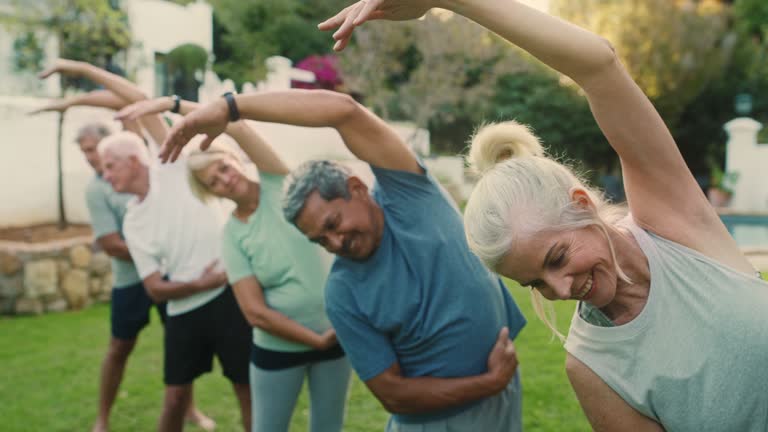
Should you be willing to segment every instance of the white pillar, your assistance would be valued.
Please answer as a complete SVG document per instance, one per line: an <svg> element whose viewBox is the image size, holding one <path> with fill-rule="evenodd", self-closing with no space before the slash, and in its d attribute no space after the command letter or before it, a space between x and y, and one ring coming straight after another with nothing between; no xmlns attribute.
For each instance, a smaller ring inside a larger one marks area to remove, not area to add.
<svg viewBox="0 0 768 432"><path fill-rule="evenodd" d="M761 211L768 210L768 173L766 173L766 167L768 163L768 151L757 144L757 135L762 127L761 123L750 118L742 117L731 120L723 126L729 136L727 143L725 171L738 173L738 180L734 188L734 194L730 206L740 211Z"/></svg>

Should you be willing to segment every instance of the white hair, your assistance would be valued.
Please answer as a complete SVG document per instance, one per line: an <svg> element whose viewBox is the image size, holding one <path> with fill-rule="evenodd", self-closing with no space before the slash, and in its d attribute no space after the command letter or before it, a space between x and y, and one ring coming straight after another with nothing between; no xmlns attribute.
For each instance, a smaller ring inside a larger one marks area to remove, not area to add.
<svg viewBox="0 0 768 432"><path fill-rule="evenodd" d="M616 263L615 251L606 225L615 223L627 213L623 208L608 203L599 191L588 186L566 166L547 157L539 140L528 127L513 121L482 126L472 140L467 162L481 176L466 205L464 221L467 240L470 248L490 269L495 270L502 259L513 251L519 238L524 235L535 235L538 231L573 230L591 226L597 226L606 237L613 258ZM575 188L584 189L595 208L576 205L570 193ZM538 315L557 333L547 313L534 301ZM629 279L616 264L617 273L622 280Z"/></svg>
<svg viewBox="0 0 768 432"><path fill-rule="evenodd" d="M140 163L146 166L150 166L150 159L149 152L144 142L139 136L132 132L126 131L122 131L113 134L101 140L98 145L97 150L101 158L107 151L119 158L123 159L131 157L135 157Z"/></svg>
<svg viewBox="0 0 768 432"><path fill-rule="evenodd" d="M200 142L193 146L186 156L187 170L187 177L190 188L194 195L203 202L210 200L214 195L204 183L198 178L197 174L213 163L220 160L229 159L235 162L240 169L245 173L244 168L239 155L228 145L218 139L212 142L209 148L204 151L199 148ZM249 178L251 176L245 175Z"/></svg>

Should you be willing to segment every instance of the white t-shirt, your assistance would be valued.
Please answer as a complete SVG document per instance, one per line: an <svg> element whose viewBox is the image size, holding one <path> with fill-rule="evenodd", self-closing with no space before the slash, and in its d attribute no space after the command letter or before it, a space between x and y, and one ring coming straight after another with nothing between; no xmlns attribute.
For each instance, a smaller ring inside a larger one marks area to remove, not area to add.
<svg viewBox="0 0 768 432"><path fill-rule="evenodd" d="M156 164L149 167L150 190L142 202L135 198L128 203L123 229L130 252L142 280L156 271L165 274L172 281L185 282L199 278L210 263L220 259L221 233L226 214L224 207L218 202L204 204L192 194L188 184L186 160L182 158L171 164ZM168 301L167 312L170 317L196 309L218 296L224 290L224 286L215 289Z"/></svg>

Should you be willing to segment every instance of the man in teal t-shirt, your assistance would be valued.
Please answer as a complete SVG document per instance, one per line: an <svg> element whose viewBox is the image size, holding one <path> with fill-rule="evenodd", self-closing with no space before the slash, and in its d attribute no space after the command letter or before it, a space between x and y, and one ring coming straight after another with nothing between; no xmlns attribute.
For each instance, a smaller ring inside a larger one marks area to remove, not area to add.
<svg viewBox="0 0 768 432"><path fill-rule="evenodd" d="M120 385L127 360L135 345L138 334L149 322L149 313L153 303L146 292L132 260L122 234L122 225L127 203L133 196L128 194L118 194L101 176L100 162L97 147L101 139L109 135L110 131L106 126L99 124L89 124L80 129L77 136L77 142L86 159L96 173L86 187L86 199L95 239L98 244L111 258L113 281L113 288L111 296L111 337L108 350L102 365L100 388L98 425L107 425L109 413ZM165 312L164 304L156 305L163 321Z"/></svg>

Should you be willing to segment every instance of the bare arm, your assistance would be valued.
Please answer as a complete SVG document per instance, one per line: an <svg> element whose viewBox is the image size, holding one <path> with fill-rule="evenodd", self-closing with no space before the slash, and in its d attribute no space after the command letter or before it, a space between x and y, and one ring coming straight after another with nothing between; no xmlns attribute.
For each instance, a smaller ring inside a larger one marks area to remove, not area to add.
<svg viewBox="0 0 768 432"><path fill-rule="evenodd" d="M90 92L79 94L71 97L53 101L52 103L29 113L32 114L54 111L62 112L74 106L88 106L101 107L113 110L119 110L129 103L124 99L107 90L96 90Z"/></svg>
<svg viewBox="0 0 768 432"><path fill-rule="evenodd" d="M246 319L250 324L276 336L292 341L307 345L318 350L324 350L332 347L337 343L334 330L330 329L321 335L306 327L268 306L265 301L262 288L258 281L255 277L251 276L242 279L233 284L233 290L239 305Z"/></svg>
<svg viewBox="0 0 768 432"><path fill-rule="evenodd" d="M415 157L400 138L387 124L356 102L349 95L323 90L284 90L286 91L265 92L235 96L236 101L241 117L247 119L309 127L332 127L338 131L349 150L362 160L379 167L418 173L422 172ZM161 153L161 158L175 160L184 144L197 134L201 133L207 135L203 145L209 143L219 134L223 132L228 121L228 109L225 99L219 99L187 116L172 129Z"/></svg>
<svg viewBox="0 0 768 432"><path fill-rule="evenodd" d="M513 0L368 0L356 3L320 25L323 30L338 29L333 36L337 41L336 49L342 49L355 27L370 19L414 19L433 7L441 7L465 16L527 51L549 66L570 77L583 88L589 101L594 117L611 145L621 159L628 202L634 218L640 225L664 237L692 248L724 263L747 272L752 269L704 196L682 157L670 132L655 109L621 64L609 42L595 34Z"/></svg>
<svg viewBox="0 0 768 432"><path fill-rule="evenodd" d="M364 383L390 413L405 414L423 413L450 408L495 395L503 391L514 376L517 366L517 359L513 343L508 338L508 331L505 327L500 333L496 343L489 357L488 372L480 375L456 378L418 377L404 377L397 362L380 374Z"/></svg>
<svg viewBox="0 0 768 432"><path fill-rule="evenodd" d="M234 139L260 171L284 176L289 170L283 161L256 131L244 121L229 123L224 131ZM161 97L155 99L138 102L127 107L117 113L116 118L121 119L128 119L139 118L149 114L173 110L174 102L171 97ZM203 105L190 101L180 100L179 113L186 116L199 108Z"/></svg>
<svg viewBox="0 0 768 432"><path fill-rule="evenodd" d="M99 245L105 253L111 257L125 261L132 261L132 259L127 245L119 233L113 232L108 234L100 236L97 240Z"/></svg>
<svg viewBox="0 0 768 432"><path fill-rule="evenodd" d="M638 412L628 404L599 377L590 369L576 358L568 354L566 362L566 369L570 382L589 421L595 432L633 431L640 432L664 432L663 426Z"/></svg>
<svg viewBox="0 0 768 432"><path fill-rule="evenodd" d="M162 274L156 271L143 279L143 284L152 300L156 302L161 302L167 300L181 298L194 294L218 288L226 284L226 274L215 269L217 263L214 262L207 266L200 278L187 282L171 281L164 280Z"/></svg>

